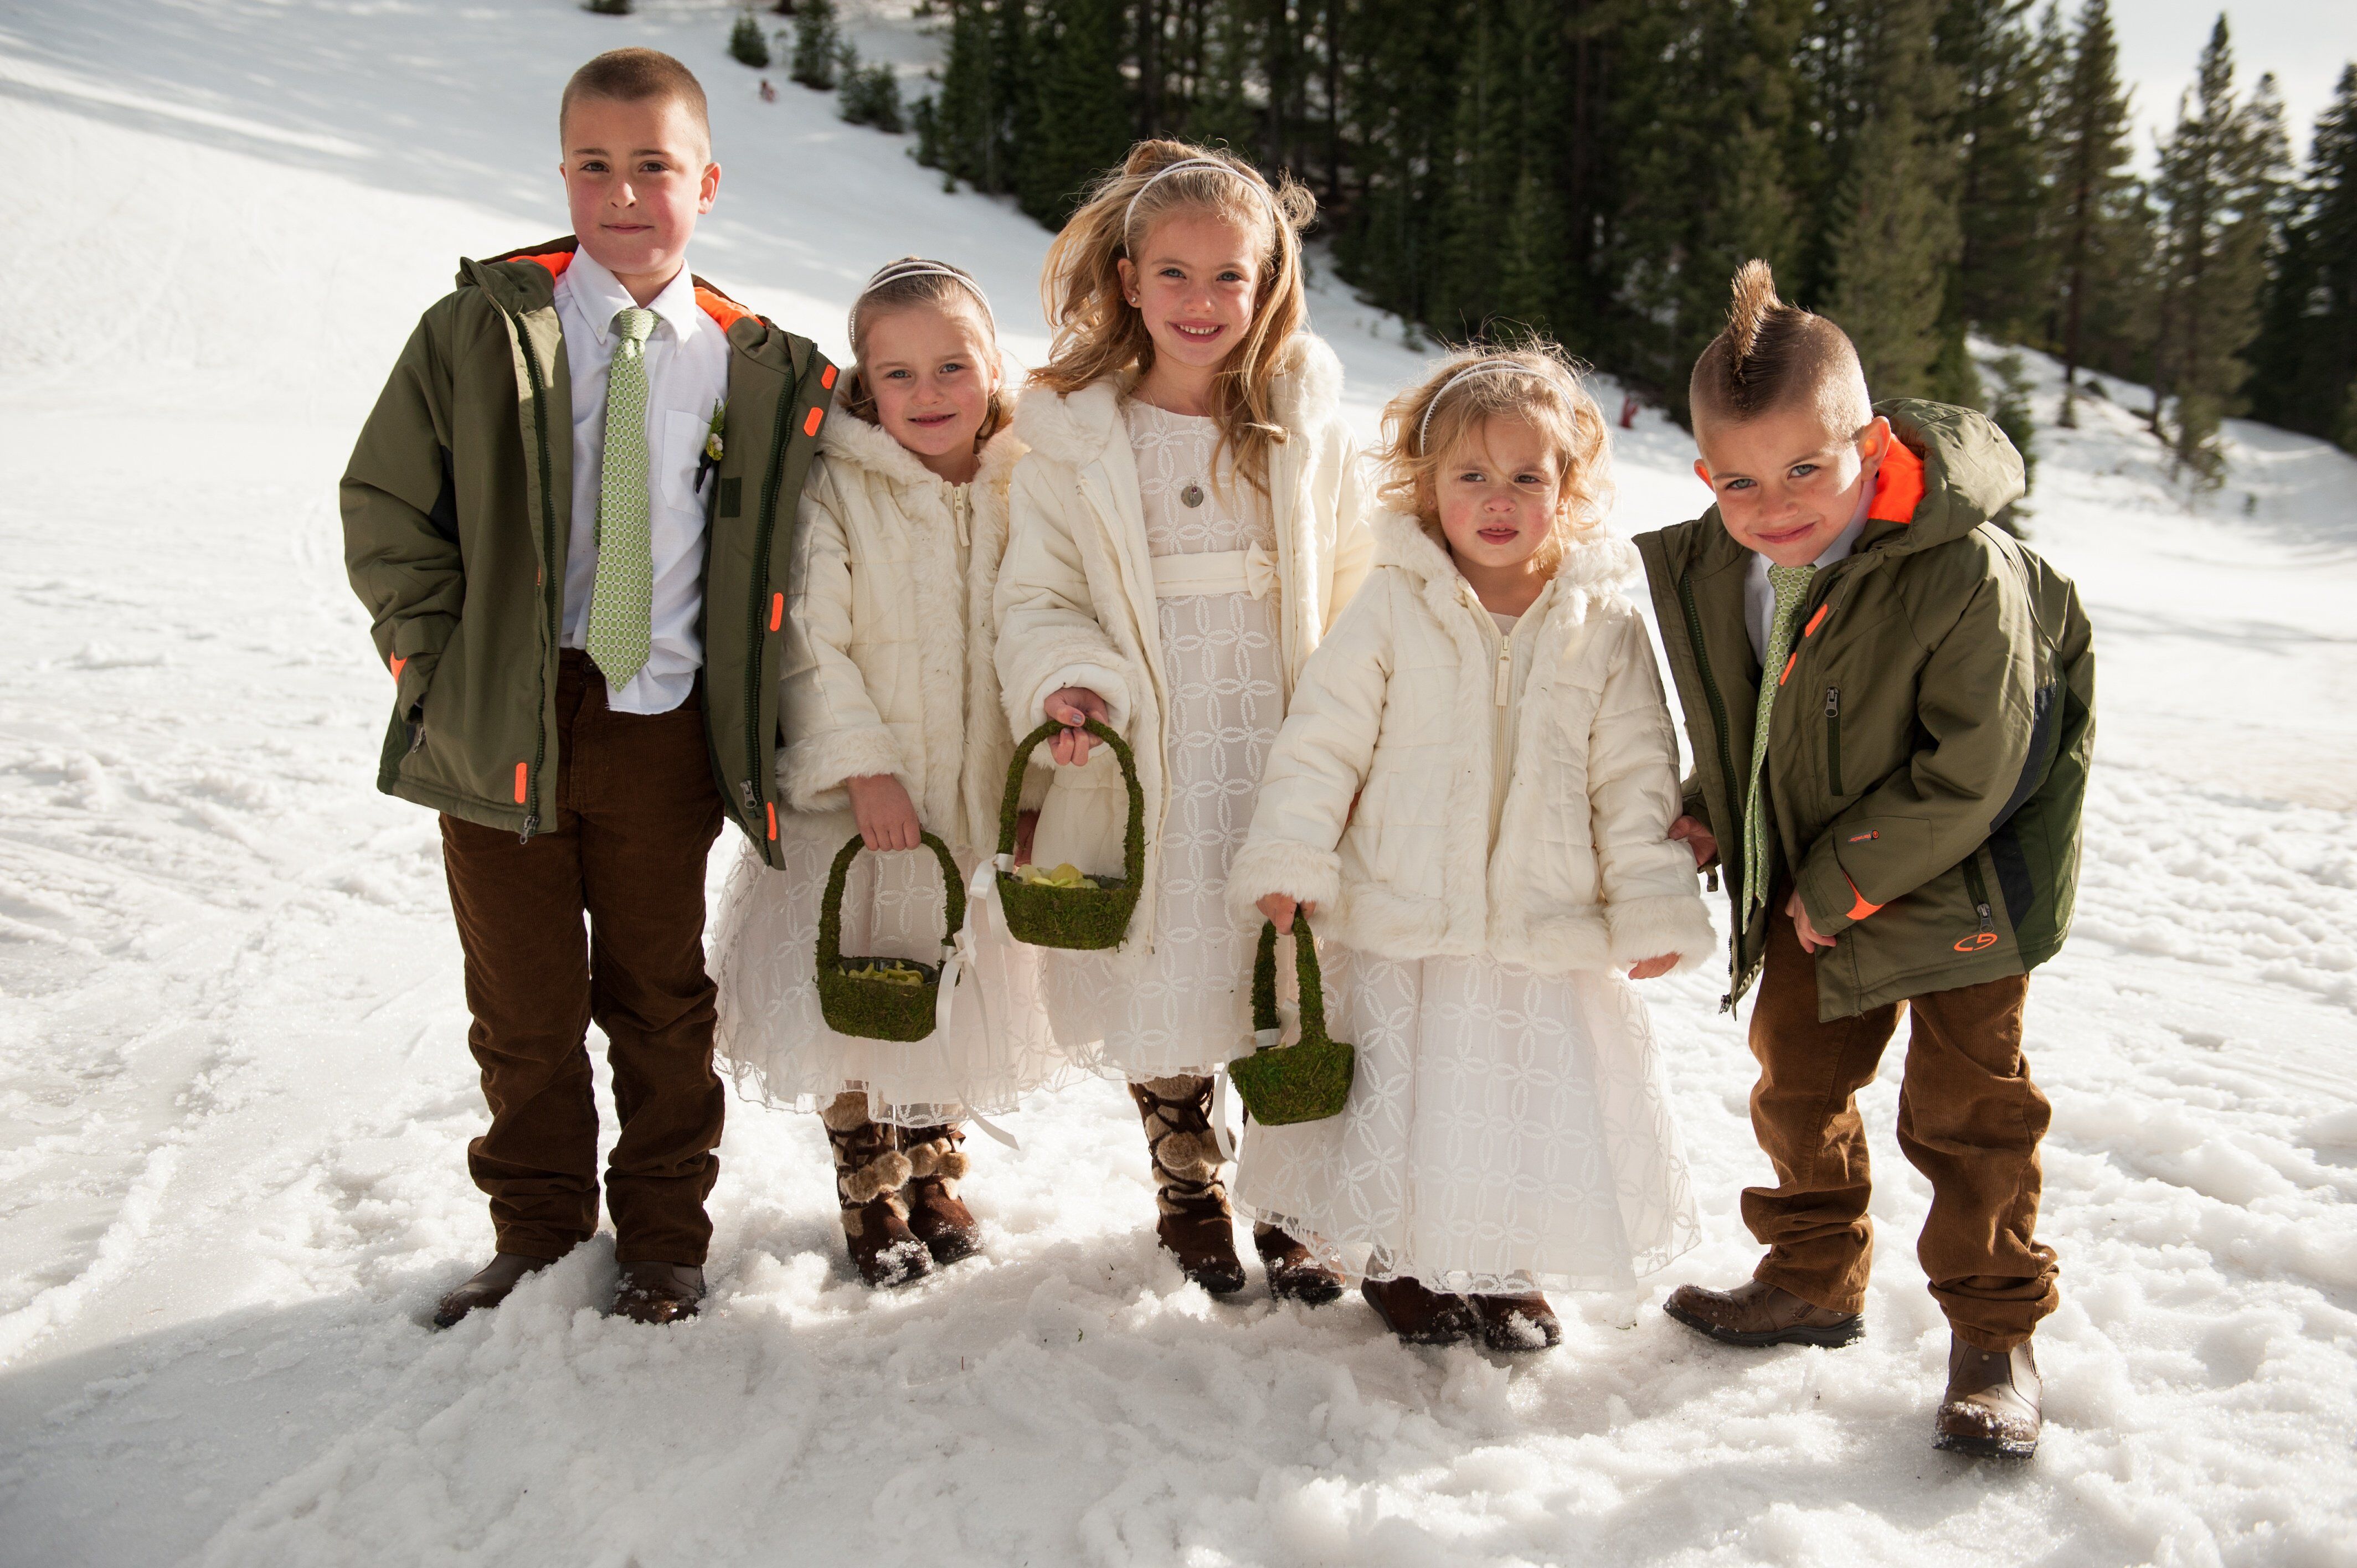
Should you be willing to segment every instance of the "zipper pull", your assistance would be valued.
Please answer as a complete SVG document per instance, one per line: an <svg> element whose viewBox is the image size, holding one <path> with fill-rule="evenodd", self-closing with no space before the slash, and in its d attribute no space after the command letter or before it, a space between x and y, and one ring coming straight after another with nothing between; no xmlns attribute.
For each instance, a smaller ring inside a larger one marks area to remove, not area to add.
<svg viewBox="0 0 2357 1568"><path fill-rule="evenodd" d="M1501 644L1497 669L1496 693L1495 699L1496 706L1502 709L1508 706L1511 684L1511 639Z"/></svg>
<svg viewBox="0 0 2357 1568"><path fill-rule="evenodd" d="M1826 689L1824 712L1826 718L1831 719L1838 717L1840 702L1839 687L1829 685Z"/></svg>
<svg viewBox="0 0 2357 1568"><path fill-rule="evenodd" d="M756 788L752 779L740 782L740 792L748 812L757 809L758 803Z"/></svg>
<svg viewBox="0 0 2357 1568"><path fill-rule="evenodd" d="M527 844L538 829L539 822L536 812L527 816L519 837L519 844Z"/></svg>
<svg viewBox="0 0 2357 1568"><path fill-rule="evenodd" d="M1720 890L1720 879L1718 868L1714 865L1706 870L1706 889L1715 893Z"/></svg>
<svg viewBox="0 0 2357 1568"><path fill-rule="evenodd" d="M1985 901L1975 906L1979 919L1981 931L1986 934L1993 932L1993 916L1990 905Z"/></svg>

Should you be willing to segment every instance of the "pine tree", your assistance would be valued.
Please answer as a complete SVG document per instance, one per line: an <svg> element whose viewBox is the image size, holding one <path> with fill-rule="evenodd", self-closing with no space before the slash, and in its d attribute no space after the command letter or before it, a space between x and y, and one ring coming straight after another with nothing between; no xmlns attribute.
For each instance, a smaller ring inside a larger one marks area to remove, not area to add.
<svg viewBox="0 0 2357 1568"><path fill-rule="evenodd" d="M1957 107L1950 130L1963 146L1963 161L1956 203L1960 242L1957 264L1956 313L1987 332L2017 338L2035 316L2048 263L2040 222L2047 198L2038 110L2047 73L2046 60L2026 20L2030 0L1950 0L1940 23L1937 53L1957 80Z"/></svg>
<svg viewBox="0 0 2357 1568"><path fill-rule="evenodd" d="M2157 349L2155 424L2169 442L2173 472L2190 472L2206 488L2222 482L2223 463L2216 435L2248 373L2239 357L2256 333L2259 291L2265 280L2272 213L2286 153L2279 103L2269 78L2248 103L2235 103L2230 33L2222 13L2201 56L2195 85L2181 101L2178 124L2162 150L2158 189L2166 207L2159 340Z"/></svg>
<svg viewBox="0 0 2357 1568"><path fill-rule="evenodd" d="M1835 289L1827 311L1856 343L1870 388L1877 396L1960 394L1961 324L1943 319L1947 284L1958 249L1954 145L1940 134L1936 116L1945 106L1946 73L1930 56L1927 0L1899 0L1882 9L1871 47L1870 108L1855 138L1834 232Z"/></svg>
<svg viewBox="0 0 2357 1568"><path fill-rule="evenodd" d="M795 81L817 91L831 91L835 85L843 44L833 0L802 0L796 15L795 43L790 65L790 77Z"/></svg>
<svg viewBox="0 0 2357 1568"><path fill-rule="evenodd" d="M2116 45L2106 0L2086 0L2080 13L2066 70L2057 73L2058 102L2051 114L2048 137L2054 205L2050 223L2057 266L2057 330L2053 334L2065 367L2065 390L2060 423L2066 428L2075 425L2074 403L2079 369L2084 361L2090 320L2103 282L2117 276L2122 242L2130 231L2122 221L2123 209L2133 205L2129 101L2118 79Z"/></svg>
<svg viewBox="0 0 2357 1568"><path fill-rule="evenodd" d="M1034 122L1029 137L1017 147L1015 190L1023 209L1043 222L1058 226L1071 214L1090 177L1120 159L1129 144L1132 115L1120 70L1121 8L1116 0L1043 0L1031 37L1033 47Z"/></svg>
<svg viewBox="0 0 2357 1568"><path fill-rule="evenodd" d="M2319 435L2357 451L2357 66L2345 67L2332 101L2316 122L2306 171L2286 217L2260 333L2247 355L2252 372L2245 390L2254 416L2285 427Z"/></svg>
<svg viewBox="0 0 2357 1568"><path fill-rule="evenodd" d="M755 69L765 69L771 63L771 57L767 36L748 8L738 13L729 38L728 53L740 63Z"/></svg>

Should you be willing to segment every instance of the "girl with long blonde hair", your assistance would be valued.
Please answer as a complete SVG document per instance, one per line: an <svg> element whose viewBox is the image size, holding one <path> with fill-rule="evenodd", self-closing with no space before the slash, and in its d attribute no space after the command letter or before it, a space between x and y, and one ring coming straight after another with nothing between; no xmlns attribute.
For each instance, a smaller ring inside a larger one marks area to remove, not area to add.
<svg viewBox="0 0 2357 1568"><path fill-rule="evenodd" d="M1145 894L1116 953L1044 953L1047 990L1057 1034L1128 1083L1146 1125L1157 1186L1160 1240L1188 1276L1216 1294L1243 1288L1212 1112L1215 1075L1250 1047L1249 975L1255 931L1226 908L1227 866L1247 827L1261 769L1303 665L1365 573L1370 554L1357 454L1339 415L1340 366L1307 328L1299 233L1315 211L1309 192L1287 179L1273 186L1242 159L1175 141L1153 140L1101 177L1049 252L1042 288L1055 338L1050 361L1034 374L1015 427L1029 449L1014 470L1009 550L998 586L997 667L1011 724L1020 735L1049 720L1067 725L1046 748L1057 765L1038 821L1035 859L1119 874L1128 798L1112 757L1080 726L1094 718L1124 735L1135 752L1146 813ZM1276 1294L1315 1303L1338 1295L1340 1282L1278 1229L1259 1227L1254 1239Z"/></svg>

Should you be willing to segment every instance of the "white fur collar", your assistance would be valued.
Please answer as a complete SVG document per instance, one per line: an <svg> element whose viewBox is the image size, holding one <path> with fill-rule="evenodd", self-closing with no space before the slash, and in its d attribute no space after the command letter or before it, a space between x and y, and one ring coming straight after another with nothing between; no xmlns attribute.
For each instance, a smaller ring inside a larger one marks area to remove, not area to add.
<svg viewBox="0 0 2357 1568"><path fill-rule="evenodd" d="M1428 587L1437 585L1453 597L1463 579L1448 553L1415 519L1393 510L1377 511L1371 520L1378 564L1399 567ZM1556 572L1550 590L1614 591L1635 577L1641 565L1635 546L1596 527L1574 542Z"/></svg>
<svg viewBox="0 0 2357 1568"><path fill-rule="evenodd" d="M921 487L943 482L879 426L838 409L827 413L819 435L820 453L829 459L877 475L897 487ZM1009 467L1023 447L1013 435L1014 419L1002 421L1001 429L985 445L977 482ZM1006 402L1015 404L1016 418L1020 419L1022 404L1011 392L1001 394Z"/></svg>
<svg viewBox="0 0 2357 1568"><path fill-rule="evenodd" d="M1035 390L1019 407L1014 425L1028 446L1076 468L1094 460L1115 443L1126 443L1118 403L1134 377L1106 377L1073 393L1060 395ZM1275 419L1288 432L1305 433L1335 417L1343 377L1339 361L1325 342L1307 330L1297 332L1286 347L1273 390Z"/></svg>

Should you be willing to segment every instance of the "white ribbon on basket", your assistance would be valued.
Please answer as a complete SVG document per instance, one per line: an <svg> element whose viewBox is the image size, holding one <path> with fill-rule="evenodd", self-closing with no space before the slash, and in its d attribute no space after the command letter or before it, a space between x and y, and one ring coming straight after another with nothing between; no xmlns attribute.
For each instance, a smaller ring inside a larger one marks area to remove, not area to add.
<svg viewBox="0 0 2357 1568"><path fill-rule="evenodd" d="M959 985L975 970L978 933L987 930L997 907L996 876L1001 869L1012 870L1013 856L1000 855L982 860L967 884L965 919L952 941L945 944L936 1003L935 1031L946 1042L954 1015ZM999 1143L1019 1152L1018 1139L968 1106L964 1116ZM977 1004L985 1008L987 1027L987 1000L977 996Z"/></svg>

